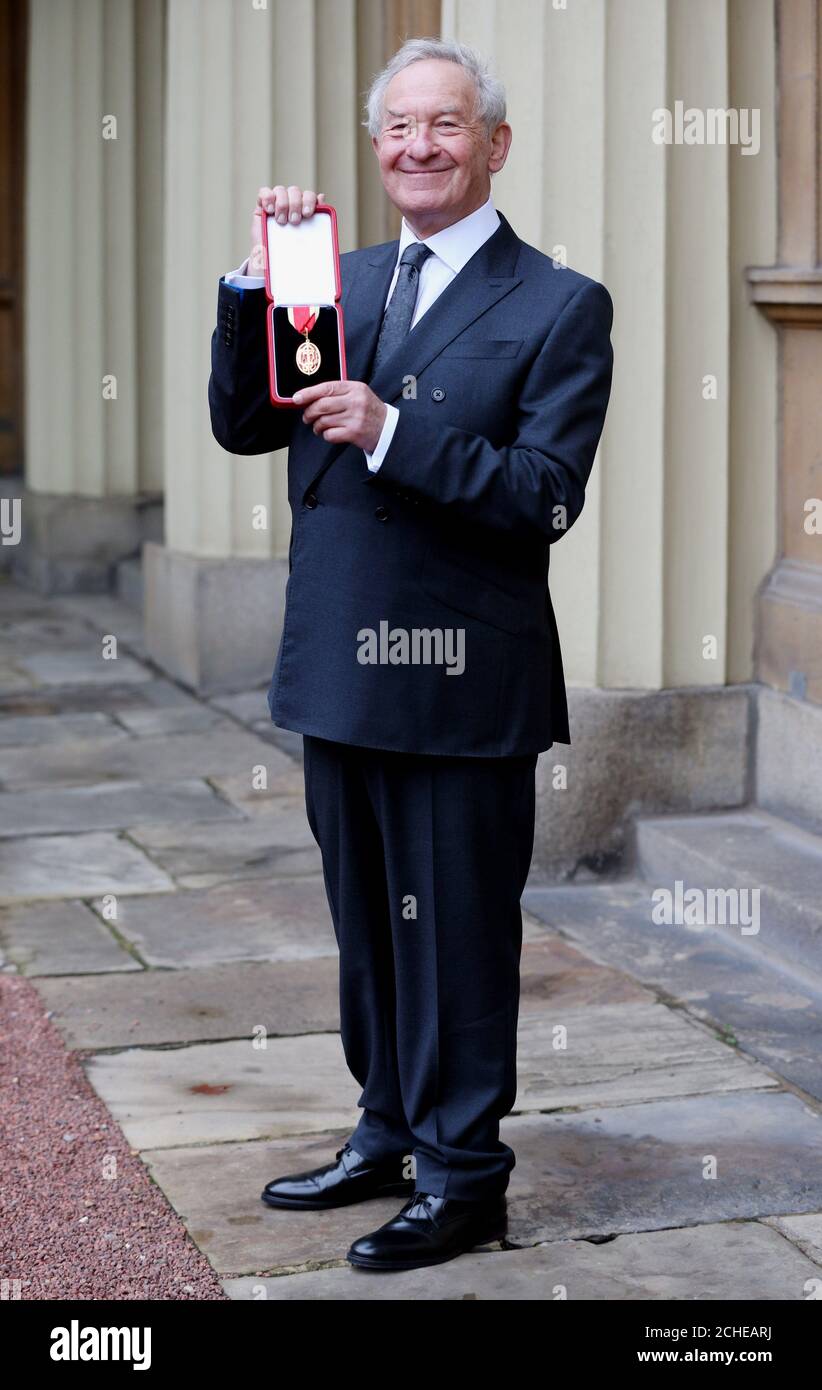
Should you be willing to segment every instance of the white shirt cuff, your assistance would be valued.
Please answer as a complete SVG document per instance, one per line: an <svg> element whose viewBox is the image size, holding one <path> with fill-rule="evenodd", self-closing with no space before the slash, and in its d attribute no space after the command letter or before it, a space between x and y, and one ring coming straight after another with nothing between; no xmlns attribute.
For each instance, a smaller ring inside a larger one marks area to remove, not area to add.
<svg viewBox="0 0 822 1390"><path fill-rule="evenodd" d="M264 287L265 283L264 277L247 275L248 265L248 257L237 270L225 274L224 279L225 283L240 288L256 289Z"/></svg>
<svg viewBox="0 0 822 1390"><path fill-rule="evenodd" d="M399 410L394 406L386 403L386 418L377 444L372 455L364 450L368 468L371 473L376 473L380 468L392 439L399 417Z"/></svg>

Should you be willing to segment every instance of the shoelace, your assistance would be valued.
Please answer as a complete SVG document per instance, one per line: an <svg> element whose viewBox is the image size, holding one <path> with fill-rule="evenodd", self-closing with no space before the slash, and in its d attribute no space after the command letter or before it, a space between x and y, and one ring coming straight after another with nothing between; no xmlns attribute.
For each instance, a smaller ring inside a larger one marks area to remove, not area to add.
<svg viewBox="0 0 822 1390"><path fill-rule="evenodd" d="M419 1218L428 1218L431 1214L429 1203L431 1202L432 1198L431 1194L423 1193L415 1193L411 1199L409 1204L404 1211L403 1215L409 1218L416 1216Z"/></svg>

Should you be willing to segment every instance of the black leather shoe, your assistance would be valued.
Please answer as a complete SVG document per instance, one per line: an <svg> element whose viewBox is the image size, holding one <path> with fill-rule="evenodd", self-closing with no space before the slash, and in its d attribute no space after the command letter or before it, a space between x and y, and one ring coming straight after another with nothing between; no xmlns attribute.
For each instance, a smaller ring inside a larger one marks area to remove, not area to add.
<svg viewBox="0 0 822 1390"><path fill-rule="evenodd" d="M398 1215L378 1230L355 1241L347 1254L348 1261L357 1267L383 1271L412 1269L446 1262L478 1246L502 1239L507 1229L507 1204L504 1196L482 1201L463 1201L417 1192L406 1204Z"/></svg>
<svg viewBox="0 0 822 1390"><path fill-rule="evenodd" d="M402 1172L405 1154L377 1162L364 1158L347 1143L335 1154L335 1162L313 1170L276 1179L268 1184L261 1195L263 1202L272 1207L311 1210L318 1210L343 1206L378 1197L413 1193L413 1178L403 1179Z"/></svg>

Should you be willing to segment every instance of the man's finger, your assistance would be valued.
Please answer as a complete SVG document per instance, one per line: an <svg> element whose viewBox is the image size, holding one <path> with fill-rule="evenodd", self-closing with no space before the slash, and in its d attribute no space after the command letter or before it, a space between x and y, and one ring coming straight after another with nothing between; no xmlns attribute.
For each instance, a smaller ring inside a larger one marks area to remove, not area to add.
<svg viewBox="0 0 822 1390"><path fill-rule="evenodd" d="M332 420L336 425L346 413L345 406L333 406L329 403L324 403L317 399L317 403L303 411L303 424L310 425L316 425L324 422L330 425Z"/></svg>
<svg viewBox="0 0 822 1390"><path fill-rule="evenodd" d="M323 396L303 407L303 420L313 420L324 414L338 414L348 410L348 402L346 398L341 396Z"/></svg>
<svg viewBox="0 0 822 1390"><path fill-rule="evenodd" d="M338 394L340 388L346 389L348 383L341 381L335 380L315 384L301 388L293 395L292 399L294 403L301 406L309 404L324 395L332 396Z"/></svg>

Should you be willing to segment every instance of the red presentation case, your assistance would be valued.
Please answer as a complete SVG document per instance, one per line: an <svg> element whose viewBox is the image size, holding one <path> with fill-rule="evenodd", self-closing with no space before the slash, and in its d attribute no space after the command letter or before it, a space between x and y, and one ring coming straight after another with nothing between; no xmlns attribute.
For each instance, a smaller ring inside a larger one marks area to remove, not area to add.
<svg viewBox="0 0 822 1390"><path fill-rule="evenodd" d="M340 303L341 284L336 210L324 202L318 206L314 215L298 224L279 224L273 215L266 216L263 242L266 292L269 301L267 316L270 397L274 406L295 408L292 396L299 388L327 380L346 379L346 368L343 315ZM309 338L318 350L321 360L318 369L310 374L303 373L296 364L297 349L305 339L288 320L288 310L298 306L320 306L316 324L309 332Z"/></svg>

